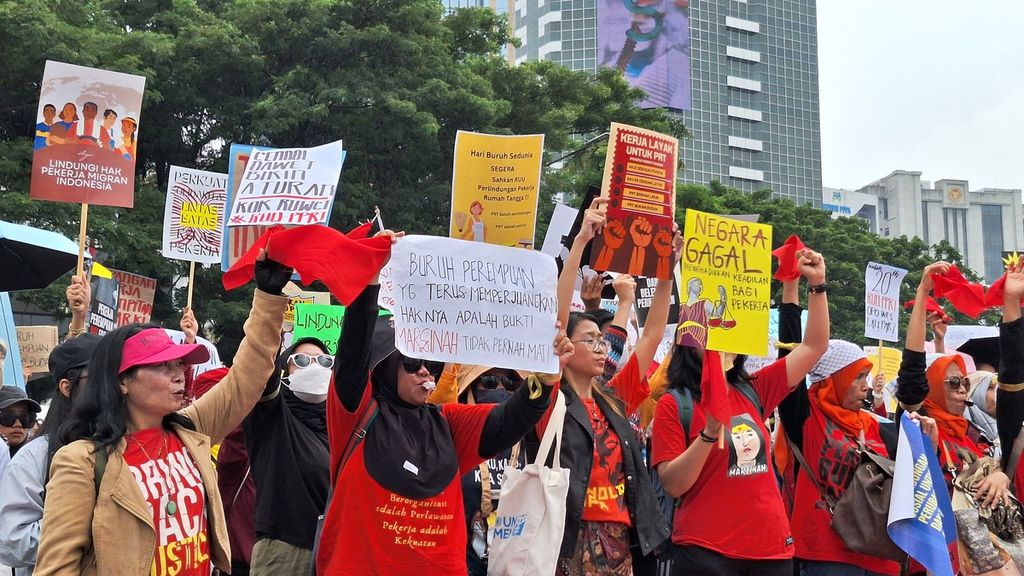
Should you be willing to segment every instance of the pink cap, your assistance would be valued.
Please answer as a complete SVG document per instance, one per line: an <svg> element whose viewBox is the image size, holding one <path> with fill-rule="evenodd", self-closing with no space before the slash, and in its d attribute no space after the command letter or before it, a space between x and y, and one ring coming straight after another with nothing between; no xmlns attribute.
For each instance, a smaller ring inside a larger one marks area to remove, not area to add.
<svg viewBox="0 0 1024 576"><path fill-rule="evenodd" d="M148 328L127 339L124 345L122 353L122 359L118 373L120 375L132 368L139 366L157 364L180 359L184 360L186 364L199 364L207 361L211 358L209 352L202 344L175 344L164 329L159 328Z"/></svg>

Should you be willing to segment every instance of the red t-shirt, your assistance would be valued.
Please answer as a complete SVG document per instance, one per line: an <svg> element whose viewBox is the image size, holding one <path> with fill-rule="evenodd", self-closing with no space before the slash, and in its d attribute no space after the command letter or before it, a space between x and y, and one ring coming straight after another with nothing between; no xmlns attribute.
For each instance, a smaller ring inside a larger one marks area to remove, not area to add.
<svg viewBox="0 0 1024 576"><path fill-rule="evenodd" d="M824 505L819 492L805 471L801 469L797 481L796 496L793 516L791 521L793 532L796 536L796 557L807 560L850 564L872 572L890 575L899 574L900 566L897 562L854 552L846 548L843 541L830 526L831 517ZM803 453L810 468L816 471L818 480L828 490L830 498L837 499L843 494L860 462L858 443L845 435L843 431L821 414L816 406L812 404L812 414L805 423L803 430ZM877 423L866 439L873 451L883 456L888 456L885 445L881 443Z"/></svg>
<svg viewBox="0 0 1024 576"><path fill-rule="evenodd" d="M441 410L450 428L460 471L439 495L423 500L408 499L380 487L366 471L362 443L354 451L339 476L325 520L317 564L318 574L331 576L408 574L418 576L444 576L466 572L466 526L461 484L461 476L477 467L483 460L478 454L480 436L487 416L495 404L474 405L444 404ZM328 402L329 435L333 470L356 423L356 413L347 413L335 394L330 394ZM367 386L361 405L369 401L371 386Z"/></svg>
<svg viewBox="0 0 1024 576"><path fill-rule="evenodd" d="M607 419L593 399L584 399L583 403L589 415L594 434L594 459L582 515L583 521L614 522L631 525L625 498L625 475L623 471L623 463L622 450L618 436L608 424Z"/></svg>
<svg viewBox="0 0 1024 576"><path fill-rule="evenodd" d="M793 540L788 519L775 478L770 450L770 436L756 407L740 392L731 389L728 399L731 421L723 426L726 448L713 447L694 485L686 492L674 518L672 540L676 544L698 545L730 558L758 560L788 559L794 556ZM657 403L653 424L652 445L652 466L673 460L686 449L688 442L681 425L677 405L672 394L665 394ZM752 384L763 407L764 414L770 414L789 392L785 357L755 373ZM694 403L690 431L694 437L705 425L705 417L699 405Z"/></svg>
<svg viewBox="0 0 1024 576"><path fill-rule="evenodd" d="M174 432L157 427L128 435L124 459L152 513L156 534L156 546L151 576L209 576L212 570L209 548L208 520L206 510L205 491L199 471L187 450Z"/></svg>

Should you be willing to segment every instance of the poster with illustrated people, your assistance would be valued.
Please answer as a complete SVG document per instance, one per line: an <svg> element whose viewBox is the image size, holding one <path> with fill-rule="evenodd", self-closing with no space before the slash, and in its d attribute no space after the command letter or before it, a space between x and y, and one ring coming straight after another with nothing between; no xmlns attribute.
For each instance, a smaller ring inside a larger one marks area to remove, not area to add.
<svg viewBox="0 0 1024 576"><path fill-rule="evenodd" d="M636 276L668 279L671 274L671 259L675 201L675 185L678 157L678 141L675 137L623 124L612 123L601 186L601 196L607 198L607 223L600 234L594 237L590 263L595 270L627 273Z"/></svg>
<svg viewBox="0 0 1024 576"><path fill-rule="evenodd" d="M767 473L767 443L759 425L751 415L746 413L731 417L728 428L729 434L729 465L727 473L728 477L741 477Z"/></svg>
<svg viewBox="0 0 1024 576"><path fill-rule="evenodd" d="M542 164L544 135L494 135L459 131L456 137L453 168L450 231L449 237L512 247L533 248Z"/></svg>
<svg viewBox="0 0 1024 576"><path fill-rule="evenodd" d="M686 213L683 252L681 262L681 295L676 344L753 356L765 356L767 352L770 310L772 229L770 225L744 221L688 209Z"/></svg>
<svg viewBox="0 0 1024 576"><path fill-rule="evenodd" d="M139 132L139 121L145 83L145 77L51 61L46 61L34 134L34 146L30 193L30 199L126 207L133 207L135 169Z"/></svg>
<svg viewBox="0 0 1024 576"><path fill-rule="evenodd" d="M191 169L172 165L169 174L164 216L162 255L166 258L209 264L220 263L227 181L227 175L211 172Z"/></svg>

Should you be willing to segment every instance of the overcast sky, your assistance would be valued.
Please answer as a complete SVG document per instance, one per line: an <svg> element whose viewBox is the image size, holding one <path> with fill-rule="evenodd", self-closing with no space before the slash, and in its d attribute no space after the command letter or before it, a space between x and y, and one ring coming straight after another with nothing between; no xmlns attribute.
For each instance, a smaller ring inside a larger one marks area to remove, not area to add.
<svg viewBox="0 0 1024 576"><path fill-rule="evenodd" d="M1024 1L977 0L972 2L944 0L821 0L817 1L823 186L856 189L899 169L921 171L925 181L953 178L969 180L970 188L1024 188Z"/></svg>

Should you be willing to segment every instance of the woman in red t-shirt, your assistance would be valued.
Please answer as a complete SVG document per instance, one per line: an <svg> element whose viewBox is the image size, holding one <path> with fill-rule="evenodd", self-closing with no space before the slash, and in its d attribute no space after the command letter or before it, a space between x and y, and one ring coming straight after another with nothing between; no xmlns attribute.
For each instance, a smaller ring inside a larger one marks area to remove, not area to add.
<svg viewBox="0 0 1024 576"><path fill-rule="evenodd" d="M388 317L378 317L379 278L373 281L346 309L327 408L333 494L328 504L316 559L317 574L335 576L399 575L420 576L446 576L466 573L467 526L464 517L461 477L522 438L544 414L560 375L533 374L503 404L447 404L439 406L426 402L444 363L407 357L395 349L395 331ZM571 355L572 345L561 330L551 348L563 363Z"/></svg>
<svg viewBox="0 0 1024 576"><path fill-rule="evenodd" d="M765 415L771 413L782 399L801 382L828 346L829 325L824 258L811 250L797 252L797 268L810 286L809 311L805 340L790 354L750 376L744 369L745 356L726 355L730 423L718 423L700 407L703 349L676 345L668 371L671 385L692 398L692 412L688 428L684 430L674 395L666 394L657 402L652 437L652 462L668 495L683 499L674 516L672 574L678 576L720 576L756 574L767 576L792 576L794 548L787 517L769 456L770 435L764 424ZM719 449L719 434L726 433L725 449Z"/></svg>

